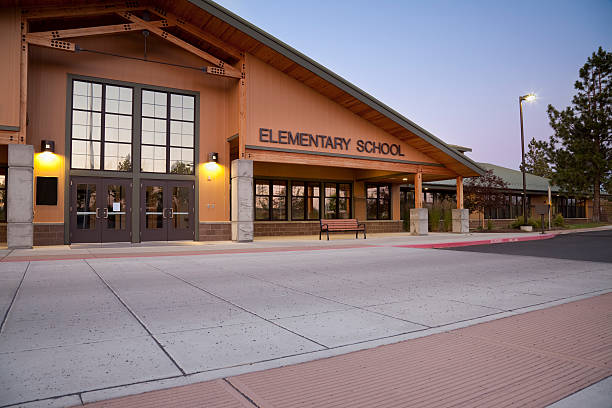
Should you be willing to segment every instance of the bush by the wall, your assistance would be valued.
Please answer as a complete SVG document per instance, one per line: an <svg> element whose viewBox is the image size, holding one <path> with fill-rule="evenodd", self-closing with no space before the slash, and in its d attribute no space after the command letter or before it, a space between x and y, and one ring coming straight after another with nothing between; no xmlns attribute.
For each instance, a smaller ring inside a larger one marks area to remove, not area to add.
<svg viewBox="0 0 612 408"><path fill-rule="evenodd" d="M552 222L555 227L564 227L565 225L565 221L563 217L559 212L555 217Z"/></svg>

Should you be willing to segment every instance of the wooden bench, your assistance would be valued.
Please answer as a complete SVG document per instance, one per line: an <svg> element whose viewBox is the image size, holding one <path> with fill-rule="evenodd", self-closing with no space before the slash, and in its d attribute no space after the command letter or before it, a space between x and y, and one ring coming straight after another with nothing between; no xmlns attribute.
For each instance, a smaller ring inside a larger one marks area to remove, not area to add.
<svg viewBox="0 0 612 408"><path fill-rule="evenodd" d="M320 231L319 238L321 241L321 234L326 231L327 235L327 240L329 240L329 232L356 232L356 238L358 238L358 232L362 230L364 239L366 239L366 227L364 223L358 223L358 219L320 219Z"/></svg>

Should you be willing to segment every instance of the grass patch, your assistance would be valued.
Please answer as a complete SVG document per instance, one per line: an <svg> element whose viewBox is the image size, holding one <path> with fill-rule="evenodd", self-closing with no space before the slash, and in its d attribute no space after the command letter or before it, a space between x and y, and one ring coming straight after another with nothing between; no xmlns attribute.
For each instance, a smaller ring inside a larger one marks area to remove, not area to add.
<svg viewBox="0 0 612 408"><path fill-rule="evenodd" d="M591 228L603 226L610 225L609 223L601 222L597 223L593 222L590 223L572 224L567 225L566 228L571 229Z"/></svg>

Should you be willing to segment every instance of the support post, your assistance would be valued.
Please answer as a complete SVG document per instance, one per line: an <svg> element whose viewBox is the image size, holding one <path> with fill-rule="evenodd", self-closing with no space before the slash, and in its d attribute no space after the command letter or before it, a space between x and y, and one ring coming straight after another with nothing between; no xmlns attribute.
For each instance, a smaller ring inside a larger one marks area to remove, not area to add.
<svg viewBox="0 0 612 408"><path fill-rule="evenodd" d="M31 248L33 245L33 164L34 150L32 145L16 144L8 144L8 153L7 212L7 245L9 249L20 248Z"/></svg>
<svg viewBox="0 0 612 408"><path fill-rule="evenodd" d="M249 242L253 241L254 227L254 208L253 203L254 199L253 180L253 160L238 159L231 162L231 226L232 240L236 242Z"/></svg>
<svg viewBox="0 0 612 408"><path fill-rule="evenodd" d="M415 208L410 209L410 232L414 235L428 235L428 208L423 208L422 197L422 171L420 167L414 176L415 200Z"/></svg>
<svg viewBox="0 0 612 408"><path fill-rule="evenodd" d="M469 233L469 210L462 208L464 207L463 190L463 177L458 176L456 180L457 209L452 209L452 232L457 233Z"/></svg>

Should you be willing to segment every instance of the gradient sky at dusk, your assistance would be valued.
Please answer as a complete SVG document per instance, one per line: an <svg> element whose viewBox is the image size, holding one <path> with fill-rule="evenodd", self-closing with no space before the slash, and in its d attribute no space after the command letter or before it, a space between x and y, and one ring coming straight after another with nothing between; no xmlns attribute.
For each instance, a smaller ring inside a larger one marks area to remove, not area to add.
<svg viewBox="0 0 612 408"><path fill-rule="evenodd" d="M524 107L526 139L547 139L551 133L546 112L547 104L562 108L570 104L579 69L599 46L612 51L612 0L556 1L411 1L315 0L301 1L261 0L215 0L221 5L278 38L359 87L448 143L471 147L474 151L468 155L473 159L518 169L520 161L520 138L518 96L532 91L538 94L539 100Z"/></svg>

